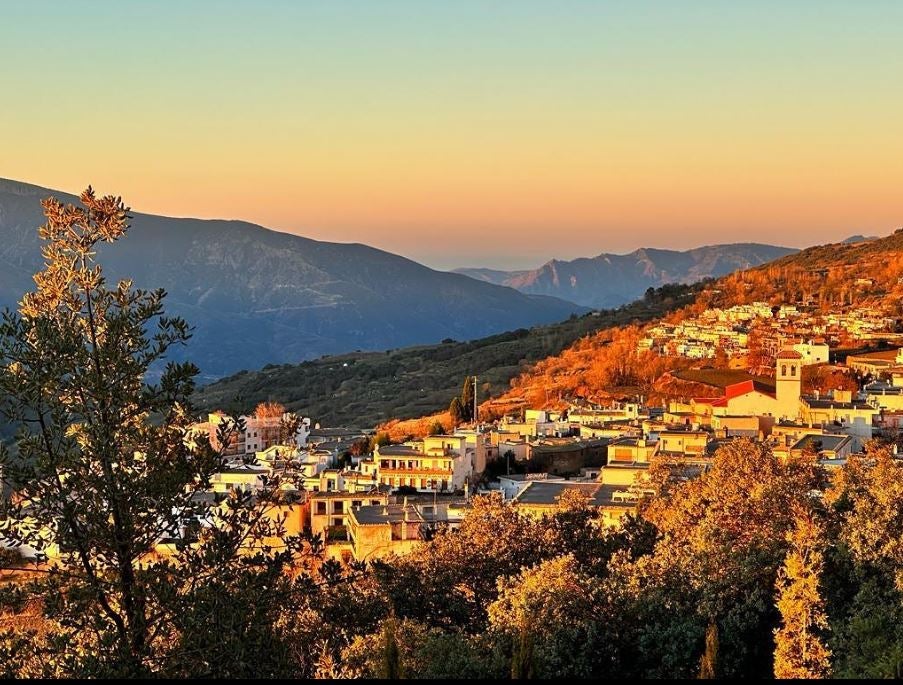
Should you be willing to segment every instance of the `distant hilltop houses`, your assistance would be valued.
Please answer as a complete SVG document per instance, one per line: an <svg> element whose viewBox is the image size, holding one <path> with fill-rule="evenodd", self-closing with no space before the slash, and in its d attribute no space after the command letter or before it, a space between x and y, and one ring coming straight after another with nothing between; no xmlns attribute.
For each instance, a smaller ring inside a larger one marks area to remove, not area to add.
<svg viewBox="0 0 903 685"><path fill-rule="evenodd" d="M662 355L700 359L714 358L718 350L722 350L728 358L741 357L750 353L754 346L774 355L789 339L801 340L793 347L802 355L805 364L827 363L828 346L895 337L903 343L903 335L896 333L897 321L876 308L868 307L851 308L841 313L811 310L793 305L772 306L763 301L721 309L717 308L707 309L697 316L688 318L676 323L660 323L647 329L645 336L639 341L639 349L652 351Z"/></svg>
<svg viewBox="0 0 903 685"><path fill-rule="evenodd" d="M807 455L827 470L838 468L876 437L899 443L903 426L903 348L848 356L842 369L859 388L807 394L803 389L804 367L826 365L832 351L823 340L786 344L774 354L773 377L750 377L711 394L654 404L639 397L599 405L575 399L559 410L532 408L494 420L459 425L455 430L391 444L385 434L354 428L324 427L271 402L238 419L238 427L223 444L221 438L234 419L215 411L195 422L185 440L207 440L224 455L224 466L214 475L204 496L217 503L236 490L253 495L263 489L270 476L281 475L283 503L272 515L283 517L287 535L308 532L321 537L327 557L346 563L407 554L439 529L455 529L466 516L473 496L493 493L526 516L540 517L557 511L565 499L577 495L597 511L599 526L616 527L659 487L651 474L658 466L666 468L671 479L690 480L710 469L717 449L741 437L758 441L783 460ZM180 536L176 530L170 538L159 541L155 554L167 555Z"/></svg>

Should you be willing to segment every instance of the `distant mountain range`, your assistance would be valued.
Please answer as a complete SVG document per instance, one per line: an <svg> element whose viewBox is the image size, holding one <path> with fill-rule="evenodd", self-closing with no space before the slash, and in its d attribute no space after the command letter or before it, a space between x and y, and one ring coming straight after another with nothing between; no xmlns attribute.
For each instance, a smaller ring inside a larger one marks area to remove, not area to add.
<svg viewBox="0 0 903 685"><path fill-rule="evenodd" d="M274 363L290 363L353 350L379 350L440 341L445 338L472 339L507 330L562 320L586 309L554 297L527 295L515 290L452 273L436 271L408 259L361 244L332 244L274 231L247 222L166 217L133 213L132 229L124 239L99 251L108 279L131 277L138 287L167 289L167 313L184 316L197 330L184 355L197 363L208 378ZM36 229L44 222L39 200L52 194L63 201L75 202L70 194L0 178L0 306L14 306L24 292L33 288L32 274L42 266ZM99 194L116 189L98 188Z"/></svg>
<svg viewBox="0 0 903 685"><path fill-rule="evenodd" d="M474 268L462 268L454 271L481 281L511 287L528 294L553 296L594 308L618 306L641 297L649 287L658 287L667 283L693 283L709 277L719 277L740 269L745 269L766 263L797 251L791 248L752 243L740 243L700 247L685 251L645 248L623 255L604 253L592 258L581 258L570 261L553 260L534 270L508 271Z"/></svg>

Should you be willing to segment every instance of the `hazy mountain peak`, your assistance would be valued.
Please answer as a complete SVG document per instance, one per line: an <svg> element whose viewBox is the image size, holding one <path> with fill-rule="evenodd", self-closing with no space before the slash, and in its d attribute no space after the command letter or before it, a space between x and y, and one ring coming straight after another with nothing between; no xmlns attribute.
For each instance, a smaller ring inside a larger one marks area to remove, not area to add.
<svg viewBox="0 0 903 685"><path fill-rule="evenodd" d="M737 270L759 265L798 251L794 249L754 243L736 243L698 247L683 251L646 247L639 248L627 254L602 253L594 257L566 261L553 259L535 270L511 271L476 269L459 269L455 272L501 285L509 286L530 294L541 294L561 297L595 308L618 306L642 296L646 289L669 283L691 283L710 277L722 276Z"/></svg>

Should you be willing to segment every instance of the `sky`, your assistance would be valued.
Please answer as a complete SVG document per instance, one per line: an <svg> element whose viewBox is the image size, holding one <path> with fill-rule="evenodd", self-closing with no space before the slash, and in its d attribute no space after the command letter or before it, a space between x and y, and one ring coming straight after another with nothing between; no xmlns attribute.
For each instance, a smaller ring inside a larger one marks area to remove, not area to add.
<svg viewBox="0 0 903 685"><path fill-rule="evenodd" d="M0 0L0 176L76 193L87 185L122 197L134 210L168 215L242 219L317 239L367 243L443 269L464 266L529 269L549 260L652 247L684 248L713 243L750 241L799 246L842 239L854 233L884 235L903 224L903 3L898 0L598 1L264 1L53 2Z"/></svg>

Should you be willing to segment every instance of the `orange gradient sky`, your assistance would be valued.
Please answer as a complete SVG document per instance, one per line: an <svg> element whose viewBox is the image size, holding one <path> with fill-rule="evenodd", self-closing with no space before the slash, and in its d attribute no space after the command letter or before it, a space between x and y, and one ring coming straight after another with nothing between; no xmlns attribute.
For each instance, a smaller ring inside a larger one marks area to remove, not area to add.
<svg viewBox="0 0 903 685"><path fill-rule="evenodd" d="M187 216L237 218L319 239L364 242L437 266L533 267L549 259L628 251L641 246L684 248L719 242L754 241L798 246L841 239L853 233L884 234L903 224L903 2L785 2L538 2L146 3L19 3L5 7L0 29L0 176L74 192L91 182L99 191L120 194L138 211Z"/></svg>

